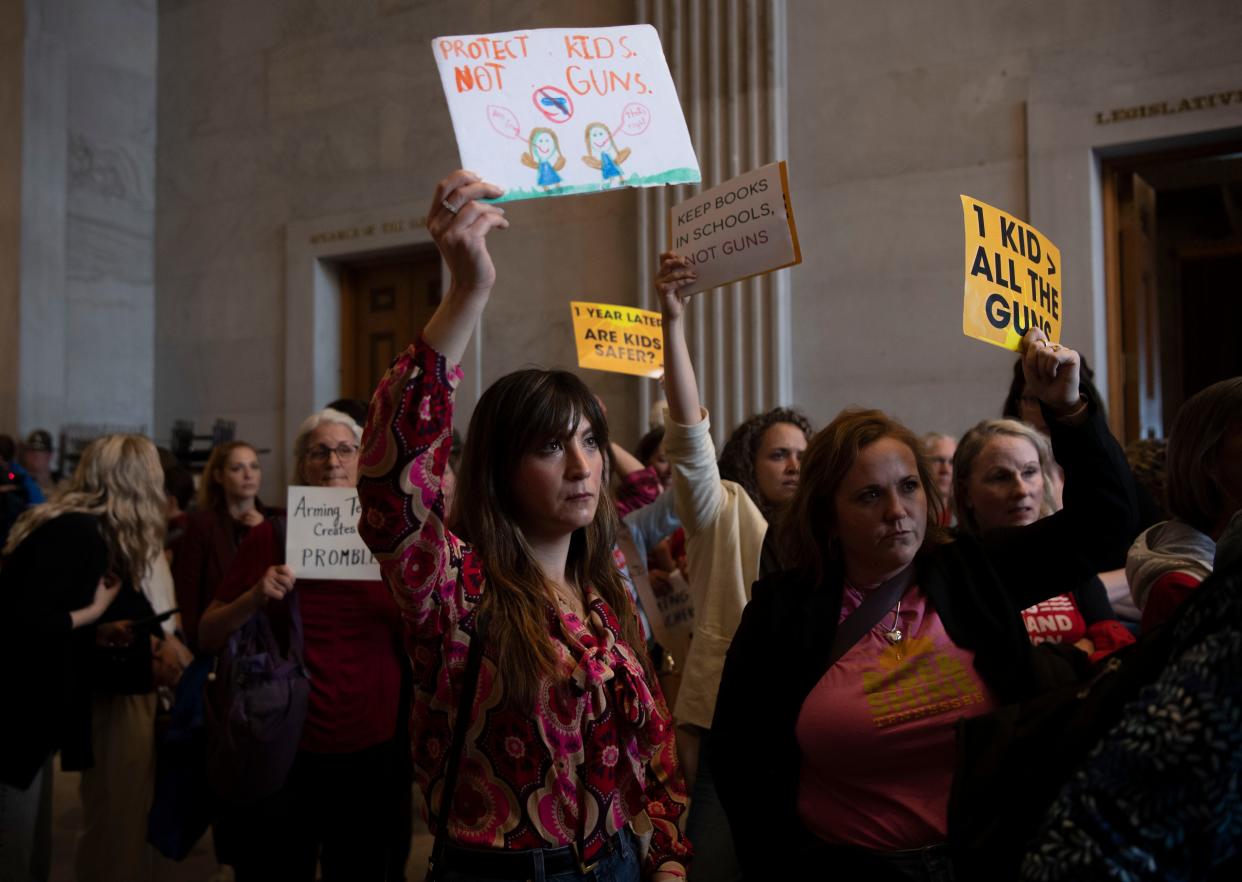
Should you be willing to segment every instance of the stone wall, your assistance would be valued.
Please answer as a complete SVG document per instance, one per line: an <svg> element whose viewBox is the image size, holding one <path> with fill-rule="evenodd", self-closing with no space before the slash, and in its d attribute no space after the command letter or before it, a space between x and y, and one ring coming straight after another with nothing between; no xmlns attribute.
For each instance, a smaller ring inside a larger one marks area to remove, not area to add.
<svg viewBox="0 0 1242 882"><path fill-rule="evenodd" d="M1102 0L1090 3L956 0L931 4L822 3L790 0L790 174L805 260L793 277L795 397L821 420L852 403L885 408L917 429L959 433L980 419L999 415L1014 356L961 336L963 233L959 194L968 194L1029 219L1060 245L1073 285L1066 290L1065 340L1103 367L1103 308L1093 284L1100 255L1085 218L1066 224L1054 209L1064 183L1079 191L1095 184L1089 174L1068 182L1028 179L1028 144L1057 143L1057 131L1027 131L1027 104L1055 102L1090 121L1094 111L1117 106L1081 107L1083 95L1108 93L1123 105L1181 97L1185 75L1223 90L1242 88L1237 47L1242 44L1242 5L1224 0ZM1237 107L1185 116L1183 124L1209 130L1242 123ZM1083 170L1094 161L1088 140L1080 150ZM1136 87L1128 100L1117 94L1127 83ZM1123 137L1115 126L1108 140Z"/></svg>
<svg viewBox="0 0 1242 882"><path fill-rule="evenodd" d="M0 4L0 432L15 432L17 424L17 383L20 350L17 317L20 303L21 125L22 114L24 10L21 3Z"/></svg>
<svg viewBox="0 0 1242 882"><path fill-rule="evenodd" d="M26 0L23 46L22 173L19 303L12 316L20 332L16 371L4 380L17 389L16 429L23 433L37 426L57 432L66 424L87 423L153 428L154 351L155 131L156 7L154 0Z"/></svg>
<svg viewBox="0 0 1242 882"><path fill-rule="evenodd" d="M1198 80L1237 89L1232 72L1242 40L1242 6L1226 0L1067 0L885 4L788 0L790 174L805 263L792 271L794 399L821 424L851 402L884 407L919 429L957 432L1000 409L1012 356L961 336L961 192L1025 216L1058 181L1029 180L1028 145L1050 135L1028 131L1028 105L1084 90L1112 88L1140 77L1194 73ZM592 26L632 22L636 3L477 3L299 0L167 0L160 5L159 137L155 427L160 434L179 416L206 425L217 416L238 420L239 434L272 449L264 493L273 494L286 476L285 449L307 395L285 413L286 399L317 366L288 360L291 349L287 231L326 229L338 218L405 216L424 204L436 179L458 159L428 42L436 35L572 24ZM573 365L566 300L635 301L636 201L631 193L510 205L512 229L494 238L501 280L484 326L481 383L524 364ZM1086 283L1067 292L1067 340L1101 362L1102 309ZM621 440L635 440L641 424L633 379L590 376L609 400ZM1045 231L1080 265L1100 260L1076 226ZM1210 129L1224 124L1207 113L1190 121Z"/></svg>
<svg viewBox="0 0 1242 882"><path fill-rule="evenodd" d="M266 449L264 494L282 498L292 429L308 410L336 396L318 382L315 396L303 394L318 366L287 357L287 330L305 317L286 314L286 230L334 230L343 215L378 221L422 215L437 180L458 165L456 145L429 44L434 36L567 24L603 26L627 22L632 5L626 2L419 3L384 0L354 3L269 0L262 2L163 2L160 19L160 100L156 429L183 417L205 426L218 416L237 421L239 435ZM522 365L572 366L575 362L566 303L573 298L633 303L636 199L631 192L507 205L511 228L492 237L500 279L484 324L485 347L480 359L484 384ZM609 400L623 440L637 441L637 413L624 405L636 380L595 373L588 380ZM468 416L471 401L462 395L461 416Z"/></svg>

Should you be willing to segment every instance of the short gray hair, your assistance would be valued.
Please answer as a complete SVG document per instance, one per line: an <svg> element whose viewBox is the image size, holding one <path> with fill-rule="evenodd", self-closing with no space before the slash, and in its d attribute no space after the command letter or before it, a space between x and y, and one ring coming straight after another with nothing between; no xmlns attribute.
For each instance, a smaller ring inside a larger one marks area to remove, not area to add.
<svg viewBox="0 0 1242 882"><path fill-rule="evenodd" d="M333 423L345 426L353 432L356 442L360 444L362 436L362 429L352 417L340 411L330 408L325 408L308 416L300 425L294 440L293 449L297 472L300 476L301 466L307 452L309 436L321 425Z"/></svg>

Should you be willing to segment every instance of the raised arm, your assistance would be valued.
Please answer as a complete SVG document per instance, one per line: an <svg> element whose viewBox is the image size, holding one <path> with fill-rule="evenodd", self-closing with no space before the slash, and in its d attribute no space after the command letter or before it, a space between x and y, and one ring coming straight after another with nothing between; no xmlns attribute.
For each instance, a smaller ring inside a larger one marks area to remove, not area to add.
<svg viewBox="0 0 1242 882"><path fill-rule="evenodd" d="M1041 331L1031 330L1024 339L1023 362L1027 391L1039 399L1051 432L1054 456L1065 472L1064 509L1027 526L991 531L983 542L1017 608L1024 608L1063 591L1065 586L1080 583L1100 571L1133 541L1137 514L1133 477L1121 450L1098 409L1080 394L1078 383L1080 359L1075 351L1048 342ZM1041 562L1039 567L1028 566L1035 558Z"/></svg>
<svg viewBox="0 0 1242 882"><path fill-rule="evenodd" d="M664 383L670 418L682 426L696 425L703 419L696 379L686 343L684 325L684 307L687 297L679 292L697 279L697 275L684 258L675 252L670 251L660 254L660 270L655 283L660 300L663 330L665 366Z"/></svg>
<svg viewBox="0 0 1242 882"><path fill-rule="evenodd" d="M358 532L374 554L408 624L415 632L438 633L453 626L459 612L457 576L463 564L464 548L446 527L442 483L450 449L454 390L461 377L459 362L495 281L495 271L484 239L490 230L509 226L501 209L474 200L501 195L501 190L469 173L458 170L439 183L428 214L428 227L452 275L448 292L419 339L398 358L381 381L371 401L363 439L358 488L362 509Z"/></svg>
<svg viewBox="0 0 1242 882"><path fill-rule="evenodd" d="M496 278L496 272L486 246L485 236L493 229L509 227L502 208L477 201L502 195L501 188L483 181L471 172L458 170L444 178L437 186L427 217L427 226L450 271L451 279L448 292L423 331L423 339L452 365L461 361L474 328L485 307Z"/></svg>

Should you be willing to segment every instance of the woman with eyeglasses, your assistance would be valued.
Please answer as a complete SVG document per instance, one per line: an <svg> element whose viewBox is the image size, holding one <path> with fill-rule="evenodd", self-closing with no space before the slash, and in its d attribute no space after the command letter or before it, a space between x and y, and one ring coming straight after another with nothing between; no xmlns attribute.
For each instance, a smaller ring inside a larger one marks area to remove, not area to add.
<svg viewBox="0 0 1242 882"><path fill-rule="evenodd" d="M410 799L408 779L399 774L398 713L401 683L401 620L395 601L382 581L300 579L285 560L283 516L256 525L243 541L199 627L199 645L206 652L219 652L231 636L262 608L268 614L278 635L289 626L290 607L286 598L296 590L303 631L305 657L311 688L308 711L295 762L281 791L248 805L229 805L224 810L215 830L226 859L234 866L237 880L314 879L317 861L325 880L383 880L402 800ZM361 429L351 417L330 408L311 415L301 426L294 442L297 483L325 487L355 487Z"/></svg>

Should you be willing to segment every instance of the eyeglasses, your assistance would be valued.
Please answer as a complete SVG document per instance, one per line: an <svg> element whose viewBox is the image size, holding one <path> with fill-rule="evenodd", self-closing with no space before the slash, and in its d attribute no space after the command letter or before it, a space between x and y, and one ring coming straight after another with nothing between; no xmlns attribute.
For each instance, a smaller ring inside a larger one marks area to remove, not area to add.
<svg viewBox="0 0 1242 882"><path fill-rule="evenodd" d="M334 452L342 463L350 462L357 456L359 446L346 443L342 443L332 448L323 445L318 445L307 450L306 455L307 459L314 462L327 462Z"/></svg>

